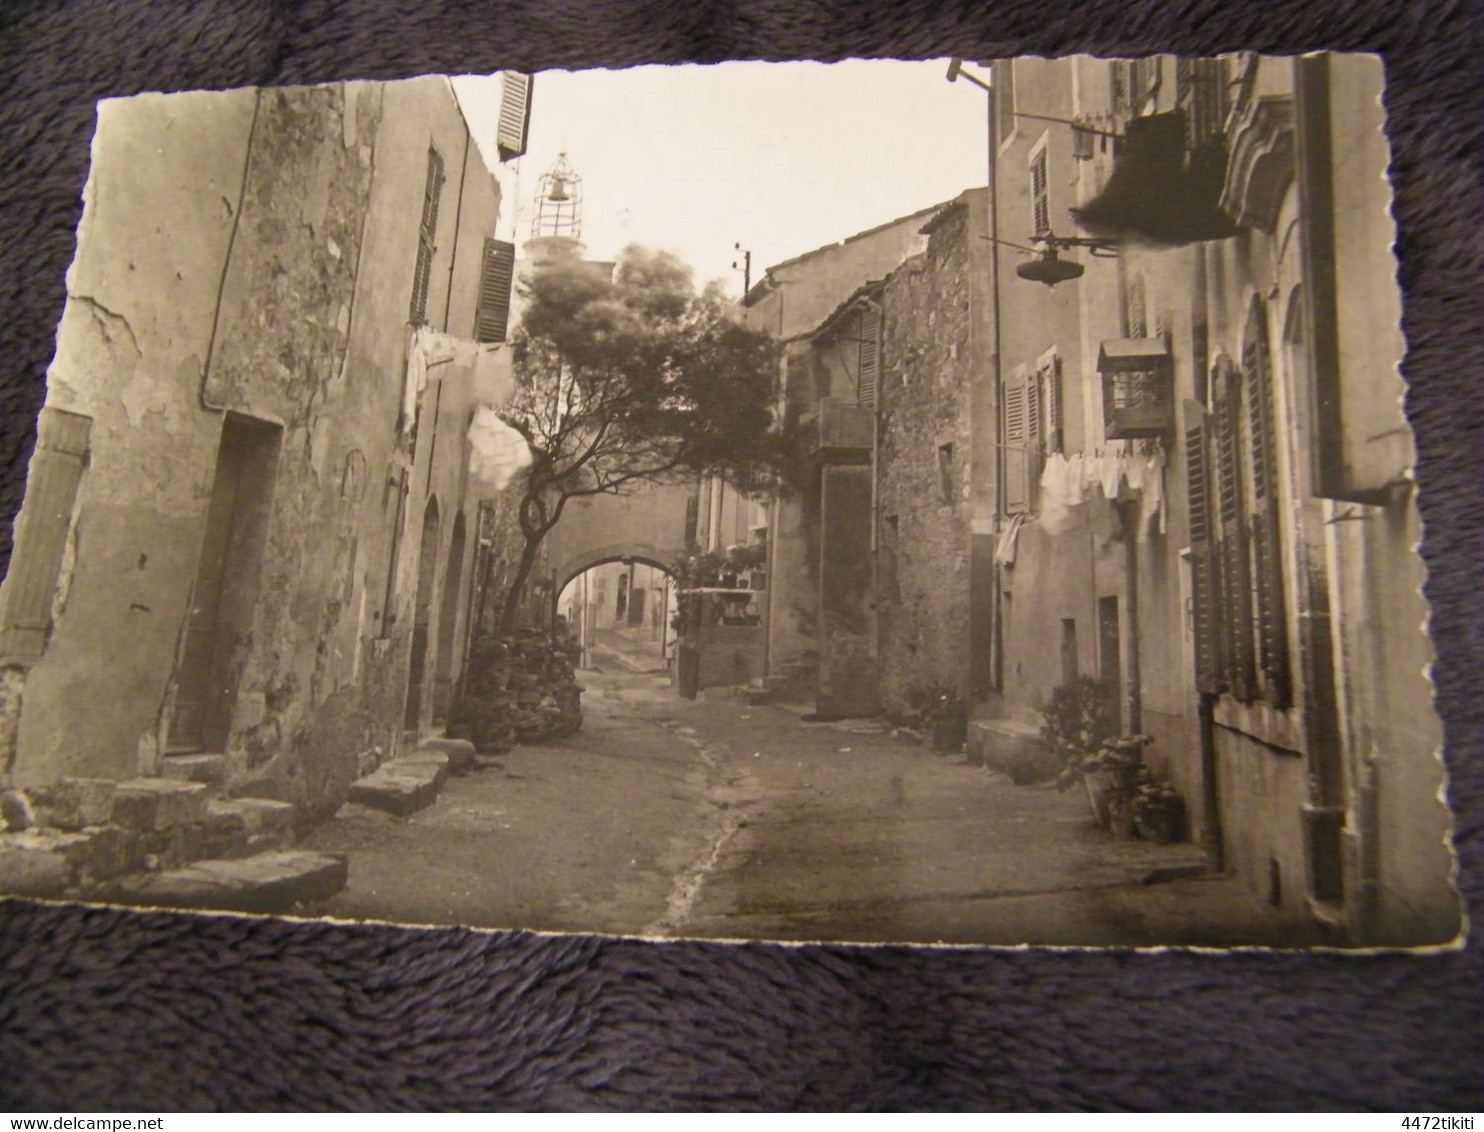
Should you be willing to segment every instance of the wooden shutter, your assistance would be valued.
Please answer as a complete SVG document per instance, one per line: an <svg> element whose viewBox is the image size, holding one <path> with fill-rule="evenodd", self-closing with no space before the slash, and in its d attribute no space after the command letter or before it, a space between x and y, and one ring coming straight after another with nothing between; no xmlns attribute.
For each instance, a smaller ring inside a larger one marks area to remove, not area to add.
<svg viewBox="0 0 1484 1132"><path fill-rule="evenodd" d="M1063 449L1063 436L1064 432L1063 409L1062 369L1060 357L1054 355L1038 370L1038 392L1042 400L1042 405L1039 418L1043 451L1048 455L1061 453Z"/></svg>
<svg viewBox="0 0 1484 1132"><path fill-rule="evenodd" d="M484 243L478 306L475 323L475 339L483 343L499 343L507 340L511 293L514 275L515 248L513 243L487 238Z"/></svg>
<svg viewBox="0 0 1484 1132"><path fill-rule="evenodd" d="M1217 576L1212 524L1210 482L1204 409L1197 403L1187 401L1185 417L1187 425L1184 433L1191 570L1191 629L1194 641L1195 678L1198 691L1214 695L1222 690L1220 644L1216 603Z"/></svg>
<svg viewBox="0 0 1484 1132"><path fill-rule="evenodd" d="M427 303L430 287L432 263L436 247L436 234L441 190L444 179L443 160L437 150L430 147L428 154L428 167L423 208L419 231L418 248L409 316L411 324L420 325L426 322Z"/></svg>
<svg viewBox="0 0 1484 1132"><path fill-rule="evenodd" d="M687 497L685 523L684 543L687 547L696 545L699 532L699 495L693 493Z"/></svg>
<svg viewBox="0 0 1484 1132"><path fill-rule="evenodd" d="M879 382L879 353L881 318L879 310L874 307L867 307L861 312L860 321L857 388L859 404L875 407Z"/></svg>
<svg viewBox="0 0 1484 1132"><path fill-rule="evenodd" d="M1004 388L1004 433L1005 511L1009 514L1029 512L1032 506L1034 481L1039 469L1038 450L1040 431L1039 423L1040 409L1033 380L1020 369L1008 379Z"/></svg>
<svg viewBox="0 0 1484 1132"><path fill-rule="evenodd" d="M1247 381L1247 408L1253 492L1250 521L1252 563L1255 582L1257 663L1263 698L1279 707L1288 707L1292 700L1280 531L1281 513L1279 501L1276 441L1274 425L1272 378L1264 310L1255 303L1242 359Z"/></svg>
<svg viewBox="0 0 1484 1132"><path fill-rule="evenodd" d="M1218 590L1221 613L1222 658L1226 668L1226 682L1236 697L1246 702L1256 697L1252 594L1242 476L1240 437L1240 404L1237 375L1229 369L1218 381L1213 410L1215 481L1215 507L1220 545Z"/></svg>
<svg viewBox="0 0 1484 1132"><path fill-rule="evenodd" d="M0 626L0 656L11 661L34 661L44 654L52 624L52 610L81 476L88 458L91 418L51 408L43 408L39 415L36 448L30 464L24 506L17 523L14 550L5 585L4 619Z"/></svg>
<svg viewBox="0 0 1484 1132"><path fill-rule="evenodd" d="M531 106L531 96L534 80L532 75L506 71L502 73L502 98L496 138L497 148L502 162L522 155L526 152Z"/></svg>
<svg viewBox="0 0 1484 1132"><path fill-rule="evenodd" d="M1043 148L1031 159L1030 173L1033 231L1037 236L1050 231L1049 214L1049 183L1047 150Z"/></svg>

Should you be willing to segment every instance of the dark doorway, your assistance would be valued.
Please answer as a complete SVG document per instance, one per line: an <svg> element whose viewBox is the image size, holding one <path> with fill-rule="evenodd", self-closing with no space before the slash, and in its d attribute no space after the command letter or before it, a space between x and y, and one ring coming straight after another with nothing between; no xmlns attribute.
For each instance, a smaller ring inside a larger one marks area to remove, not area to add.
<svg viewBox="0 0 1484 1132"><path fill-rule="evenodd" d="M466 542L464 517L461 511L455 517L444 583L438 632L433 709L434 723L444 723L452 697L454 660L457 654L456 639L463 564Z"/></svg>
<svg viewBox="0 0 1484 1132"><path fill-rule="evenodd" d="M1119 626L1119 601L1115 595L1098 599L1099 678L1108 684L1115 703L1123 704L1121 645Z"/></svg>
<svg viewBox="0 0 1484 1132"><path fill-rule="evenodd" d="M1080 673L1076 619L1063 619L1061 638L1061 679L1063 684L1070 684L1077 680Z"/></svg>
<svg viewBox="0 0 1484 1132"><path fill-rule="evenodd" d="M229 412L224 417L201 551L192 592L192 605L175 682L174 706L168 729L166 748L173 753L224 749L237 691L234 660L239 644L250 633L273 497L275 474L282 436L282 427Z"/></svg>
<svg viewBox="0 0 1484 1132"><path fill-rule="evenodd" d="M420 547L404 725L404 730L415 731L420 730L427 657L429 628L436 568L439 527L439 513L436 499L430 499L425 510Z"/></svg>

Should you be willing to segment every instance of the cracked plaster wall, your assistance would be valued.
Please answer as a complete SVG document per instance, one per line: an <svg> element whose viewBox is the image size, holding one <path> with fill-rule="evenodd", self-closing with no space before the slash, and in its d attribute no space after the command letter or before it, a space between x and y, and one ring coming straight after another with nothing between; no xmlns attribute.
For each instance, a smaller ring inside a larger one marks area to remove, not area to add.
<svg viewBox="0 0 1484 1132"><path fill-rule="evenodd" d="M312 814L338 803L366 748L393 749L400 730L413 585L424 494L439 493L445 513L437 574L463 488L464 434L473 406L472 375L445 373L429 392L415 452L400 430L408 312L430 141L445 154L446 172L428 304L430 321L467 336L472 330L482 236L493 232L499 198L444 79L142 98L103 103L79 245L49 387L49 403L93 417L93 450L74 513L75 565L47 653L27 676L14 781L25 786L71 773L126 778L155 767L213 480L223 409L276 423L283 430L252 628L237 641L231 662L238 693L227 745L234 789L292 800ZM397 514L395 480L403 467L412 470L390 625L381 625Z"/></svg>

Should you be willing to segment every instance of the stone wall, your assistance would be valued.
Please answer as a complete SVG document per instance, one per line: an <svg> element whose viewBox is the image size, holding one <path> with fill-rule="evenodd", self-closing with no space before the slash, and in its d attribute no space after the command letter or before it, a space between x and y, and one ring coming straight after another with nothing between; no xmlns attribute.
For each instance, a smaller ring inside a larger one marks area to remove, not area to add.
<svg viewBox="0 0 1484 1132"><path fill-rule="evenodd" d="M966 695L969 611L970 385L974 377L970 335L970 257L966 239L967 207L958 206L936 226L926 252L903 265L888 279L883 296L884 313L878 482L878 603L881 703L888 715L910 715L930 689L946 686Z"/></svg>

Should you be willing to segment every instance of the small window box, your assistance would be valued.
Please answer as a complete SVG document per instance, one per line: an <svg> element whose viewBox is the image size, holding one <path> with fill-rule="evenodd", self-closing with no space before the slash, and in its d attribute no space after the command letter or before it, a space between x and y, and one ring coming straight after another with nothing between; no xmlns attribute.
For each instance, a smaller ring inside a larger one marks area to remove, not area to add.
<svg viewBox="0 0 1484 1132"><path fill-rule="evenodd" d="M1108 339L1101 344L1098 366L1102 381L1105 434L1107 439L1132 439L1164 436L1173 426L1173 389L1171 361L1167 344L1163 339Z"/></svg>

